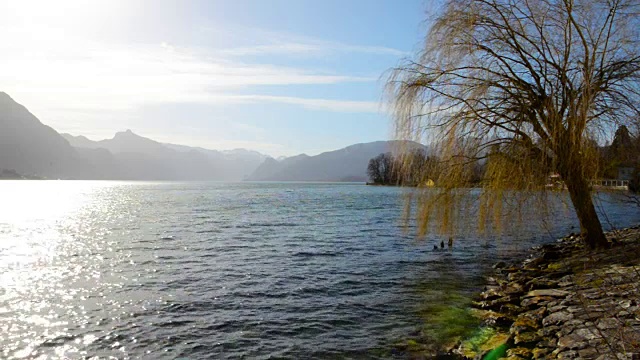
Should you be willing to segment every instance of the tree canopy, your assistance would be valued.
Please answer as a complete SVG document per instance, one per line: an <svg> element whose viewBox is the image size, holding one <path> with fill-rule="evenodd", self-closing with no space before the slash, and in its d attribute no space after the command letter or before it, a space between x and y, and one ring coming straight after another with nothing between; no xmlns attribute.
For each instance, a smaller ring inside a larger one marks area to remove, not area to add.
<svg viewBox="0 0 640 360"><path fill-rule="evenodd" d="M591 197L589 180L598 176L597 146L619 126L639 119L640 89L639 2L635 0L445 0L440 13L432 21L422 49L416 59L406 61L389 73L388 90L399 137L438 145L440 186L436 190L423 192L419 202L419 221L426 222L435 217L445 223L451 223L454 208L466 205L459 189L471 183L471 168L481 162L487 165L481 180L483 190L480 201L479 224L486 221L484 214L503 211L504 190L515 189L521 195L537 194L545 189L545 180L550 173L559 174L568 191L586 243L592 247L605 247L607 243Z"/></svg>
<svg viewBox="0 0 640 360"><path fill-rule="evenodd" d="M434 183L431 178L435 177L437 159L427 155L423 149L414 149L399 156L395 155L391 152L380 154L369 161L367 169L367 173L372 184L379 185L410 186L417 186Z"/></svg>

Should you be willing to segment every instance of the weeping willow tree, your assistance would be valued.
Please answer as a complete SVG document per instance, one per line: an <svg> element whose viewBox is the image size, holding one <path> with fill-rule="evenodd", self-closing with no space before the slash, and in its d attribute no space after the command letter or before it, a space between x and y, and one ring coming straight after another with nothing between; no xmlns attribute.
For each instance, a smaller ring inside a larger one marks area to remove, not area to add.
<svg viewBox="0 0 640 360"><path fill-rule="evenodd" d="M436 188L422 191L419 196L417 213L421 231L426 231L428 222L438 220L443 230L453 230L455 216L471 204L464 188L470 186L474 167L483 167L479 186L482 190L475 215L481 227L509 209L505 204L515 197L535 197L544 200L550 174L556 174L567 189L585 241L592 248L608 246L592 200L590 181L598 176L597 146L621 124L629 123L638 118L640 63L638 0L445 0L440 12L432 21L422 49L415 60L407 60L389 73L387 88L399 138L432 144L439 161L436 169L426 170L425 178L435 179ZM518 199L517 204L531 204Z"/></svg>

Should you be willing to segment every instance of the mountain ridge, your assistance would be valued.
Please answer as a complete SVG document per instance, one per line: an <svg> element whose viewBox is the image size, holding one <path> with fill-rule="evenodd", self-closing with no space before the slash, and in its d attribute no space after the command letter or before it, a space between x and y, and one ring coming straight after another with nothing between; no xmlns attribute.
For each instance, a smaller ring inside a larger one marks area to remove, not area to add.
<svg viewBox="0 0 640 360"><path fill-rule="evenodd" d="M56 178L71 178L88 176L90 172L90 166L82 160L73 147L51 127L44 124L24 106L16 102L6 92L0 92L0 168L12 170L25 175L39 175L45 173L47 177Z"/></svg>
<svg viewBox="0 0 640 360"><path fill-rule="evenodd" d="M370 159L381 153L391 150L398 141L380 141L356 144L312 156L305 154L276 159L251 149L214 150L184 145L162 143L137 134L129 129L115 133L113 138L94 141L82 135L61 134L51 127L44 124L24 106L16 102L6 92L0 92L0 169L12 170L22 174L50 178L73 179L140 180L206 180L229 181L251 180L256 181L336 181L351 180L366 181L366 167Z"/></svg>
<svg viewBox="0 0 640 360"><path fill-rule="evenodd" d="M394 152L401 148L418 148L428 151L427 147L414 142L394 140L354 144L340 149L321 153L314 156L309 156L304 154L284 159L279 161L272 158L267 159L246 179L254 181L351 181L365 182L368 178L366 171L369 160L382 153Z"/></svg>

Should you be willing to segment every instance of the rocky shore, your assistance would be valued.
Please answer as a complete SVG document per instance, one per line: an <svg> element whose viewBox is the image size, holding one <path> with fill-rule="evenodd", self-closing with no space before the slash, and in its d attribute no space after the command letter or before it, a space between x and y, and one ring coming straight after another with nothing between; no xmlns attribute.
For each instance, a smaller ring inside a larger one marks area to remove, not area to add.
<svg viewBox="0 0 640 360"><path fill-rule="evenodd" d="M484 359L640 359L640 226L608 233L608 238L612 244L611 249L594 251L586 249L576 234L560 239L555 243L534 248L529 258L522 263L514 264L499 263L494 266L495 274L488 278L488 285L473 304L475 316L483 320L484 337L480 340L472 338L450 347L449 357Z"/></svg>

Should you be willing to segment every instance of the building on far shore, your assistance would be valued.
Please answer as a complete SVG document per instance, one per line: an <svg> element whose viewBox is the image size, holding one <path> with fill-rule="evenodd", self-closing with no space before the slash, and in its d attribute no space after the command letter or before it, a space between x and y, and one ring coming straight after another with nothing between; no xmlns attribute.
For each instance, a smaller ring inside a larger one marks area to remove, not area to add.
<svg viewBox="0 0 640 360"><path fill-rule="evenodd" d="M622 167L618 167L618 177L616 177L620 180L625 180L629 181L633 180L635 169L634 167L624 167L620 166Z"/></svg>

